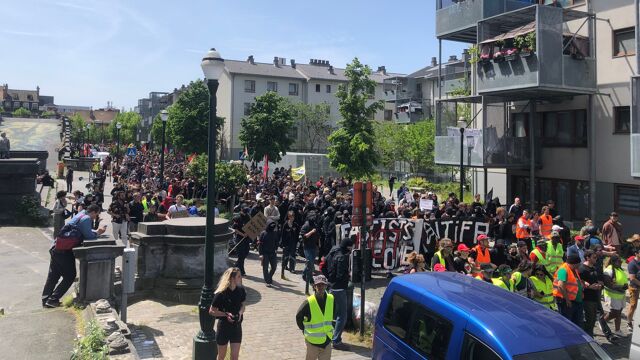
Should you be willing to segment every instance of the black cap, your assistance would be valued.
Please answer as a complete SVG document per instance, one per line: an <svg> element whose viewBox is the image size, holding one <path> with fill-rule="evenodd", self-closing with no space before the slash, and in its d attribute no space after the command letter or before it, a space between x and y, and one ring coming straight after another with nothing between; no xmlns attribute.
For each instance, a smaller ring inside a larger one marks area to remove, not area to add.
<svg viewBox="0 0 640 360"><path fill-rule="evenodd" d="M580 264L581 262L581 258L577 255L571 255L567 257L567 263L575 265L576 264Z"/></svg>

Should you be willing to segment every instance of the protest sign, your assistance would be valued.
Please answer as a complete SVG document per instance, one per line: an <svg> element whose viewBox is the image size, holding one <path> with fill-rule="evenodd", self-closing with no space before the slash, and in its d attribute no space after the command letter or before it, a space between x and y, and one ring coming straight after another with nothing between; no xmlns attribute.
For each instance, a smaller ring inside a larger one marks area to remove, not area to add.
<svg viewBox="0 0 640 360"><path fill-rule="evenodd" d="M267 219L262 212L258 212L257 214L253 216L249 222L243 226L242 231L249 237L255 240L266 227L266 223Z"/></svg>
<svg viewBox="0 0 640 360"><path fill-rule="evenodd" d="M420 208L421 210L425 210L432 211L433 209L433 200L427 199L420 199Z"/></svg>

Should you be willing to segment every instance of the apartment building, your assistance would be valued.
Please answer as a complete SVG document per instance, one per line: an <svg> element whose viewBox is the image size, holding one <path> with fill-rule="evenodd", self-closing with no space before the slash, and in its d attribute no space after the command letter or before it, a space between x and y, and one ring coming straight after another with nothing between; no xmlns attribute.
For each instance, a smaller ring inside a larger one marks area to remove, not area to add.
<svg viewBox="0 0 640 360"><path fill-rule="evenodd" d="M565 220L579 227L585 217L594 218L600 225L611 211L618 212L626 234L640 231L640 178L632 176L631 125L632 102L631 77L637 75L635 31L636 20L633 0L590 1L580 0L560 0L561 7L531 4L529 0L468 0L464 1L436 0L436 34L440 41L458 41L473 45L471 96L437 101L436 164L459 165L461 156L465 165L476 169L476 191L482 193L502 183L507 199L499 199L504 203L519 197L530 207L538 210L548 200L553 199ZM460 105L471 107L474 118L459 118ZM462 137L455 130L465 126L467 136ZM503 174L491 178L488 173ZM460 154L461 140L465 153Z"/></svg>
<svg viewBox="0 0 640 360"><path fill-rule="evenodd" d="M339 120L338 100L335 95L340 84L346 84L348 80L344 74L345 69L333 67L328 60L311 59L308 64L299 64L293 59L288 62L283 58L275 56L272 63L256 62L253 56L249 56L246 61L225 60L226 70L219 80L220 84L217 94L217 115L225 118L223 133L223 157L229 159L239 159L243 151L239 138L242 118L247 116L255 98L269 91L274 91L293 102L300 102L310 104L329 104L330 125L336 127ZM384 80L401 74L387 73L386 68L382 66L370 75L377 85L370 101L384 100ZM293 151L312 151L318 149L310 149L306 139L298 127L294 127L290 135L296 140ZM376 113L375 120L384 120L394 110L393 105L385 103L385 110Z"/></svg>

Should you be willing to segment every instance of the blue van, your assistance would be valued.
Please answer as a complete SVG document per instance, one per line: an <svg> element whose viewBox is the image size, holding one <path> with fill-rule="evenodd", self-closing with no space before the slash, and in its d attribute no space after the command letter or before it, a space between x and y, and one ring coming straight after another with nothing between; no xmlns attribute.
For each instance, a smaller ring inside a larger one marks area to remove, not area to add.
<svg viewBox="0 0 640 360"><path fill-rule="evenodd" d="M373 360L398 359L497 360L610 360L609 355L584 331L562 316L522 296L509 292L491 284L458 273L446 272L435 273L425 272L397 277L392 280L385 291L376 317L373 341Z"/></svg>

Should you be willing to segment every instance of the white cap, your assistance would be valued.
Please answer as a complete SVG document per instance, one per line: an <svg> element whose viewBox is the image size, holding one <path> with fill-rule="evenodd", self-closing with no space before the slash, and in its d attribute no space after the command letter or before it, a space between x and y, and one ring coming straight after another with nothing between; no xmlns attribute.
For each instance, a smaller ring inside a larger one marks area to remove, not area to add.
<svg viewBox="0 0 640 360"><path fill-rule="evenodd" d="M563 227L561 227L558 225L553 225L552 227L552 231L558 231L563 230Z"/></svg>

